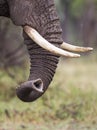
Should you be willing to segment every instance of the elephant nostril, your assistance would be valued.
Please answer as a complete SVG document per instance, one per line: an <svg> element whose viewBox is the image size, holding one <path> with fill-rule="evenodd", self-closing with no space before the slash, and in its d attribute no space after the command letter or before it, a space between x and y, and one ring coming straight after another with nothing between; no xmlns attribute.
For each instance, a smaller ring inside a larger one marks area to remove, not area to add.
<svg viewBox="0 0 97 130"><path fill-rule="evenodd" d="M34 87L32 88L39 92L43 92L43 83L41 79L38 79L34 81L32 86Z"/></svg>
<svg viewBox="0 0 97 130"><path fill-rule="evenodd" d="M34 83L34 84L36 88L40 88L40 83Z"/></svg>

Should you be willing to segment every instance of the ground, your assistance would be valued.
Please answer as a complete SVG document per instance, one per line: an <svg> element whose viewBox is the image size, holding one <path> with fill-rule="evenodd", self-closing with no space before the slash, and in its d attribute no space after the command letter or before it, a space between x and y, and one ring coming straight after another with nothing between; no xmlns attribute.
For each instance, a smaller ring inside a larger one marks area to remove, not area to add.
<svg viewBox="0 0 97 130"><path fill-rule="evenodd" d="M41 98L36 101L32 103L24 103L22 102L16 97L15 92L16 82L18 81L19 82L25 79L22 79L22 70L18 69L17 72L20 71L17 75L15 80L14 80L9 77L8 76L4 70L0 70L0 130L28 130L32 129L37 130L87 130L97 130L97 87L96 83L97 71L97 59L96 55L89 54L91 55L87 56L83 56L83 58L79 59L70 59L60 60L60 63L57 70L56 74L48 90Z"/></svg>

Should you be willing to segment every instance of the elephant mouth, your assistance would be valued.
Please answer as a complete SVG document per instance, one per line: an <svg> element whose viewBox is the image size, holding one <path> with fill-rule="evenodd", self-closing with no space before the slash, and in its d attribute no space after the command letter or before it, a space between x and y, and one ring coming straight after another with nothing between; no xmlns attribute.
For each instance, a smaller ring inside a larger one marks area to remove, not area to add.
<svg viewBox="0 0 97 130"><path fill-rule="evenodd" d="M29 102L35 100L37 94L41 95L42 93L43 95L44 89L43 91L44 87L43 89L43 83L41 79L37 79L35 80L27 81L21 84L16 90L17 95L19 99L20 97L20 99L25 102ZM31 98L32 96L33 98L34 99ZM30 99L32 100L29 100Z"/></svg>

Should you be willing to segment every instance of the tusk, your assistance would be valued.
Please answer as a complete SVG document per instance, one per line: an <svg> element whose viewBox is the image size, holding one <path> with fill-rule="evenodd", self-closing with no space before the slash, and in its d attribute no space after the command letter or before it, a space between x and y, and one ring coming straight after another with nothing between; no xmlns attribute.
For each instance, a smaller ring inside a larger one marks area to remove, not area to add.
<svg viewBox="0 0 97 130"><path fill-rule="evenodd" d="M70 51L81 52L92 51L94 49L90 47L82 47L71 45L67 43L63 42L60 47L63 49L69 50Z"/></svg>
<svg viewBox="0 0 97 130"><path fill-rule="evenodd" d="M63 50L55 46L50 43L45 39L34 29L29 26L24 26L24 30L33 41L40 46L48 51L52 53L60 56L75 57L80 57L80 55L78 54L73 53L66 51Z"/></svg>

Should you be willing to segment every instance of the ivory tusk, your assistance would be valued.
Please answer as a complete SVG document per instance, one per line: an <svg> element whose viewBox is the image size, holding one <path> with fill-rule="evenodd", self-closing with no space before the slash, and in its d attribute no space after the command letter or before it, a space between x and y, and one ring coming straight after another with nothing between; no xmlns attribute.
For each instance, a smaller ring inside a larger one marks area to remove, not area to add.
<svg viewBox="0 0 97 130"><path fill-rule="evenodd" d="M67 43L63 42L60 47L63 49L69 50L69 51L82 52L92 51L94 49L90 47L82 47L71 45Z"/></svg>
<svg viewBox="0 0 97 130"><path fill-rule="evenodd" d="M36 30L29 26L24 26L24 30L31 39L37 44L48 51L52 53L60 56L73 57L81 57L79 56L81 55L77 54L70 52L62 50L62 49L55 46L50 43L39 34Z"/></svg>

